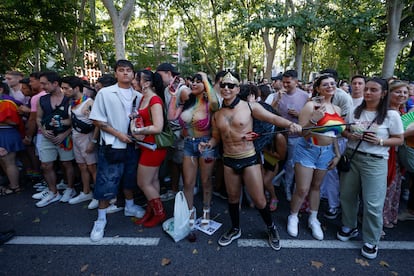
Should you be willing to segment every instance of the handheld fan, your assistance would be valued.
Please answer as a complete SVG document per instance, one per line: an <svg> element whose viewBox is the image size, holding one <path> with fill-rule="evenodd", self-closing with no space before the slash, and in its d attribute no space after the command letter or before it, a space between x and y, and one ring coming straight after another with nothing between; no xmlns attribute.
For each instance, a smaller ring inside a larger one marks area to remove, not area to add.
<svg viewBox="0 0 414 276"><path fill-rule="evenodd" d="M403 124L404 130L408 129L410 127L414 127L414 112L410 112L401 116L401 119Z"/></svg>

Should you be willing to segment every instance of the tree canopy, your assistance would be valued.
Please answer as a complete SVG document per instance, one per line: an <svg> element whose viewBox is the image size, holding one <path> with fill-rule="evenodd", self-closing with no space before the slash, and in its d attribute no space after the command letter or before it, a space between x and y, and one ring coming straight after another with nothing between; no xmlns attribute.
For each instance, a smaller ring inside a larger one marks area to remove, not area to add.
<svg viewBox="0 0 414 276"><path fill-rule="evenodd" d="M160 62L171 62L177 64L181 72L186 75L201 70L212 75L219 70L230 69L239 72L245 81L268 77L288 69L296 69L303 80L308 80L310 74L325 68L336 68L342 79L348 79L355 74L390 76L395 75L405 79L414 80L414 2L407 0L296 0L202 0L198 1L182 0L165 1L161 0L63 0L59 1L33 0L22 1L4 0L0 2L0 73L13 69L29 72L50 69L61 72L82 74L85 65L85 53L92 52L97 54L97 66L103 71L108 71L116 59L127 57L139 68L149 67L154 69Z"/></svg>

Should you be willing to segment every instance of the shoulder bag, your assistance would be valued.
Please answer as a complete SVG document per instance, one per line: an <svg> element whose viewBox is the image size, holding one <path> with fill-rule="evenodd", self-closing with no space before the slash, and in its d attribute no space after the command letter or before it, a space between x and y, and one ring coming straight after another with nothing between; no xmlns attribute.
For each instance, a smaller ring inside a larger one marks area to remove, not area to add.
<svg viewBox="0 0 414 276"><path fill-rule="evenodd" d="M342 154L338 163L337 166L338 171L343 172L349 172L351 167L351 161L358 149L363 140L361 139L358 143L356 147L352 152L351 156L349 157L346 156L346 154ZM378 114L371 122L367 128L368 129L370 128L373 123L374 123L378 116Z"/></svg>
<svg viewBox="0 0 414 276"><path fill-rule="evenodd" d="M164 122L162 132L154 135L157 147L158 148L164 148L173 146L175 140L175 136L168 123L165 109L163 106L163 112ZM152 123L151 107L149 107L150 118Z"/></svg>

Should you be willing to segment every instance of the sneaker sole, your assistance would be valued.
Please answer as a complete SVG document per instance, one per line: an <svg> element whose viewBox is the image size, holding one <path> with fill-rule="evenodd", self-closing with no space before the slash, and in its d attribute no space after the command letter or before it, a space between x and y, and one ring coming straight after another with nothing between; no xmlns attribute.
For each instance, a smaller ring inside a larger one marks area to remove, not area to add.
<svg viewBox="0 0 414 276"><path fill-rule="evenodd" d="M48 202L47 202L44 204L39 206L37 203L36 206L40 208L45 207L50 204L56 202L60 200L60 197L59 196L54 198L53 199Z"/></svg>
<svg viewBox="0 0 414 276"><path fill-rule="evenodd" d="M219 245L225 247L223 246L227 246L229 245L235 240L241 237L241 231L239 231L238 235L232 237L230 241L226 242L221 242L219 239L218 243Z"/></svg>
<svg viewBox="0 0 414 276"><path fill-rule="evenodd" d="M59 201L63 203L66 203L70 201L70 199L71 199L75 196L76 196L76 193L74 193L74 195L70 195L72 196L68 199L63 199L63 195L62 197Z"/></svg>
<svg viewBox="0 0 414 276"><path fill-rule="evenodd" d="M68 201L68 203L72 205L80 203L87 201L89 201L93 198L90 198L86 199L82 199L75 202L71 202L71 200Z"/></svg>
<svg viewBox="0 0 414 276"><path fill-rule="evenodd" d="M331 215L326 215L325 213L324 217L327 219L331 219L332 220L338 218L338 214L330 216Z"/></svg>
<svg viewBox="0 0 414 276"><path fill-rule="evenodd" d="M377 256L378 251L377 251L374 253L369 253L365 252L362 248L361 250L361 255L366 258L371 260L376 258Z"/></svg>
<svg viewBox="0 0 414 276"><path fill-rule="evenodd" d="M349 240L358 236L358 232L349 236L350 237L345 237L340 235L339 232L338 232L336 236L337 236L337 240L338 238L339 240L344 242L349 241Z"/></svg>

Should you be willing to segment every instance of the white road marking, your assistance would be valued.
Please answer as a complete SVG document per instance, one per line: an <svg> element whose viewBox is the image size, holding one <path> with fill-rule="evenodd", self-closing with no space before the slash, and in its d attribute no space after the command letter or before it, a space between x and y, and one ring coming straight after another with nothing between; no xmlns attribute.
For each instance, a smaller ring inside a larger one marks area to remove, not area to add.
<svg viewBox="0 0 414 276"><path fill-rule="evenodd" d="M306 249L304 248L313 249L360 249L364 243L361 241L351 241L345 242L333 240L325 240L321 241L313 240L290 240L281 240L280 242L282 248L299 248ZM378 244L379 249L392 250L414 250L414 242L408 241L380 241L379 246ZM239 239L237 241L238 247L269 247L267 240L251 239Z"/></svg>
<svg viewBox="0 0 414 276"><path fill-rule="evenodd" d="M104 237L101 241L97 242L92 242L89 237L67 237L45 236L16 236L6 244L25 245L121 245L144 246L158 246L160 238L142 238L120 237Z"/></svg>
<svg viewBox="0 0 414 276"><path fill-rule="evenodd" d="M121 237L106 237L98 242L92 242L89 237L68 237L46 236L17 236L5 244L12 245L71 245L75 246L78 245L82 246L89 245L97 245L101 246L116 245L147 246L158 246L161 238L143 238ZM299 248L304 249L358 249L362 247L362 241L354 241L344 242L333 240L326 240L322 241L312 240L297 240L289 239L287 240L281 240L281 247L286 248L295 249ZM383 250L414 250L414 242L408 241L380 241L379 248ZM257 239L238 239L237 242L238 247L269 247L267 240Z"/></svg>

